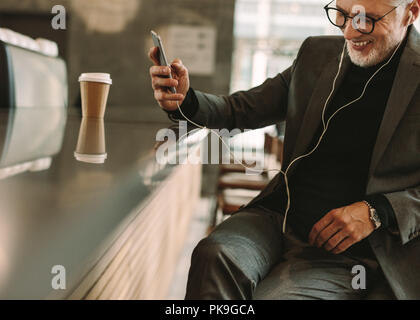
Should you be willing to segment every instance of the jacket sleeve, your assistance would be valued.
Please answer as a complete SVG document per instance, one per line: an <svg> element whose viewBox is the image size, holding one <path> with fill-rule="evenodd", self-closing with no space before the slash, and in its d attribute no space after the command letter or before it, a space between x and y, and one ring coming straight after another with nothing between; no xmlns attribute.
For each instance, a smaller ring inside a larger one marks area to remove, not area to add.
<svg viewBox="0 0 420 320"><path fill-rule="evenodd" d="M383 194L388 200L393 208L398 226L398 228L390 228L393 234L397 234L401 237L401 241L403 245L420 236L420 185L401 191Z"/></svg>
<svg viewBox="0 0 420 320"><path fill-rule="evenodd" d="M187 109L189 114L192 115L191 120L203 126L214 129L226 129L231 130L235 128L242 129L254 129L263 127L280 122L285 120L287 111L289 88L295 66L298 61L307 41L305 40L292 66L276 76L277 77L267 79L263 84L247 91L240 91L228 96L222 96L205 93L197 90L193 90L194 94L190 94L191 99L188 100L188 106L183 104L181 107ZM178 113L173 113L171 117L180 120L181 118ZM191 102L195 102L196 106L190 106Z"/></svg>

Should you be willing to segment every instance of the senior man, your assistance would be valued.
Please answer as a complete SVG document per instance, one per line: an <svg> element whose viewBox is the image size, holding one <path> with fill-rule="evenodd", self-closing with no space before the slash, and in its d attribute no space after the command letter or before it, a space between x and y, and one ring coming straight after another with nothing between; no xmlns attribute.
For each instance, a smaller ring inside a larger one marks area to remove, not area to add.
<svg viewBox="0 0 420 320"><path fill-rule="evenodd" d="M173 120L187 118L210 128L257 128L286 120L286 127L282 170L259 196L219 226L196 246L192 256L186 299L346 299L381 298L420 299L420 163L420 37L413 25L419 14L420 0L391 1L387 0L338 0L325 5L328 20L342 30L344 37L334 36L311 37L305 40L292 66L282 73L253 89L224 96L206 94L190 88L187 68L177 59L171 64L174 79L163 78L172 71L167 67L152 66L150 70L156 100ZM354 270L365 270L366 290L361 282L354 281ZM157 48L151 48L150 57L157 64ZM167 91L169 85L177 88L177 95Z"/></svg>

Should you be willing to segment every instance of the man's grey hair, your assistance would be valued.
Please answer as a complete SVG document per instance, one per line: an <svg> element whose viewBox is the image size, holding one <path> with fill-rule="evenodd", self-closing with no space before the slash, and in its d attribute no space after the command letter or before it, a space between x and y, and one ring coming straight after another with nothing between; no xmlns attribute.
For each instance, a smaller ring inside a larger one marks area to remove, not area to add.
<svg viewBox="0 0 420 320"><path fill-rule="evenodd" d="M388 0L388 2L391 6L406 5L410 4L416 0Z"/></svg>

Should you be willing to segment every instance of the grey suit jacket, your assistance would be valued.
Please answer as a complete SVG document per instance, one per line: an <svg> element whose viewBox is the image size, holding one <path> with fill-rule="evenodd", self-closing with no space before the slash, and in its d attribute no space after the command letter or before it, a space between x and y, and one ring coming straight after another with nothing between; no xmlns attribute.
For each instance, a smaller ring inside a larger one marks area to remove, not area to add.
<svg viewBox="0 0 420 320"><path fill-rule="evenodd" d="M396 297L400 299L420 299L420 109L420 36L415 27L410 27L408 35L408 40L402 55L374 148L369 171L366 195L381 193L385 195L393 207L398 224L398 230L378 229L368 237L373 250ZM321 121L321 113L337 72L344 41L343 37L329 36L307 38L303 44L293 65L282 73L251 90L238 92L228 96L217 96L195 91L199 103L198 110L192 120L210 128L245 129L259 128L286 120L283 162L282 166L283 170L297 157L308 152L309 144ZM277 175L263 192L247 205L253 206L284 183L283 175ZM339 87L351 63L346 52L342 70L335 88ZM292 175L294 167L292 165L288 175Z"/></svg>

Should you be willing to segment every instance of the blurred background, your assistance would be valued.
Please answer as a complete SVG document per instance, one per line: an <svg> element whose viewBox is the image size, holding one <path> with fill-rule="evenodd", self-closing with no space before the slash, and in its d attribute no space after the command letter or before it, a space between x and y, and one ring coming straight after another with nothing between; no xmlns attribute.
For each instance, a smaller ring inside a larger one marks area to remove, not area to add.
<svg viewBox="0 0 420 320"><path fill-rule="evenodd" d="M273 76L290 65L302 41L308 36L333 33L334 29L327 23L323 9L324 2L320 0L193 0L77 0L58 1L44 0L2 0L0 4L0 26L33 37L42 37L58 42L60 54L67 62L69 73L69 105L78 104L79 87L77 79L81 72L110 72L115 83L109 99L109 106L128 105L154 106L148 71L150 64L146 54L151 46L150 33L152 29L161 34L169 57L180 57L191 70L191 83L194 88L212 93L224 94L260 84L268 76ZM51 29L52 5L64 5L67 15L66 30ZM194 63L196 56L189 57L193 44L203 56L203 66L188 66L189 62Z"/></svg>
<svg viewBox="0 0 420 320"><path fill-rule="evenodd" d="M69 70L69 99L70 105L79 103L79 86L77 79L80 73L98 71L111 73L115 84L110 96L109 106L134 105L148 106L155 105L151 91L148 70L150 63L147 57L148 48L152 46L150 38L150 29L161 33L169 58L180 57L191 70L191 83L194 88L212 93L225 94L257 85L287 68L292 62L303 40L309 36L339 33L327 20L323 8L327 1L319 0L98 0L63 0L59 1L43 0L1 0L0 5L0 26L34 37L42 37L56 41L59 46L60 55L66 59ZM52 6L56 4L65 6L67 14L67 30L55 30L51 28ZM202 67L194 60L202 56ZM192 46L201 54L191 54Z"/></svg>

